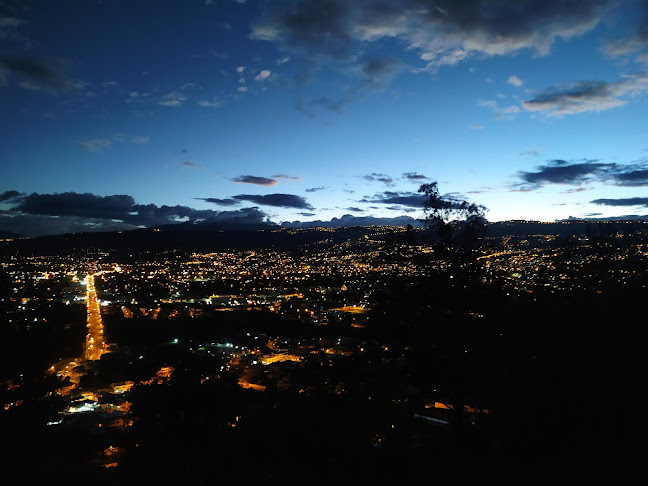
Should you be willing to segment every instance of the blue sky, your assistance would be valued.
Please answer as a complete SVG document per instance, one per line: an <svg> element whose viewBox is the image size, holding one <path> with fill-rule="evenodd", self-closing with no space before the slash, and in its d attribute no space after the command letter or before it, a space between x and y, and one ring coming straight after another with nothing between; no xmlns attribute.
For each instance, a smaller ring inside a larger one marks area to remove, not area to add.
<svg viewBox="0 0 648 486"><path fill-rule="evenodd" d="M438 180L441 192L486 205L488 220L634 217L648 214L648 6L645 1L459 0L385 2L374 0L231 1L4 1L0 5L0 229L28 235L160 225L176 221L215 220L241 223L328 220L348 215L359 217L422 216L418 185Z"/></svg>

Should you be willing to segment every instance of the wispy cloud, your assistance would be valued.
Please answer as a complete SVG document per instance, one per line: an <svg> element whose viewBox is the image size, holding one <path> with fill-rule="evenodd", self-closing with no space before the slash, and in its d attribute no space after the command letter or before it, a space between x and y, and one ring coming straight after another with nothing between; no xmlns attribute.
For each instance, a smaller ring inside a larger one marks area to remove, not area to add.
<svg viewBox="0 0 648 486"><path fill-rule="evenodd" d="M547 88L536 95L533 99L523 102L522 105L526 111L538 112L548 117L560 117L579 113L603 111L623 106L627 103L627 97L635 97L648 91L648 73L636 73L623 75L620 80L615 82L593 81L584 81Z"/></svg>
<svg viewBox="0 0 648 486"><path fill-rule="evenodd" d="M181 107L187 99L187 96L177 91L173 91L162 96L162 98L156 103L162 106L175 107Z"/></svg>
<svg viewBox="0 0 648 486"><path fill-rule="evenodd" d="M260 82L264 81L266 79L271 76L272 72L271 71L266 69L261 71L254 77L255 81Z"/></svg>
<svg viewBox="0 0 648 486"><path fill-rule="evenodd" d="M143 144L149 142L150 137L146 136L139 136L118 134L111 137L105 138L94 138L78 140L74 142L79 148L89 152L99 152L112 147L116 144L126 143L137 144Z"/></svg>
<svg viewBox="0 0 648 486"><path fill-rule="evenodd" d="M204 107L215 108L219 108L225 105L224 101L216 97L215 97L211 100L198 100L197 103L199 106Z"/></svg>
<svg viewBox="0 0 648 486"><path fill-rule="evenodd" d="M243 175L230 179L234 182L239 183L244 183L257 185L264 186L272 186L278 184L278 181L275 179L265 177L249 175Z"/></svg>
<svg viewBox="0 0 648 486"><path fill-rule="evenodd" d="M521 87L523 84L522 80L518 77L514 75L511 75L506 82L516 87Z"/></svg>
<svg viewBox="0 0 648 486"><path fill-rule="evenodd" d="M394 185L394 183L393 179L389 176L385 174L377 173L374 173L376 172L363 176L363 180L364 179L371 182L380 182L384 184L389 186Z"/></svg>
<svg viewBox="0 0 648 486"><path fill-rule="evenodd" d="M487 108L493 111L496 119L511 119L518 115L522 110L516 105L500 106L498 102L494 100L480 100L478 104L480 107Z"/></svg>
<svg viewBox="0 0 648 486"><path fill-rule="evenodd" d="M422 174L418 174L417 172L406 172L402 174L402 178L410 181L417 182L423 181L425 180L429 180L429 177L426 176Z"/></svg>

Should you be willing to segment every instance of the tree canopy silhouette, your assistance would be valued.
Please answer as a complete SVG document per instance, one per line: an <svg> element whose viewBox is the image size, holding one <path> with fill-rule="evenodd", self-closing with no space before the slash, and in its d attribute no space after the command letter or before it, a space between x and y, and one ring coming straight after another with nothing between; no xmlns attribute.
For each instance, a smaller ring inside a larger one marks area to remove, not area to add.
<svg viewBox="0 0 648 486"><path fill-rule="evenodd" d="M418 192L425 196L424 205L424 215L423 222L431 229L436 231L445 243L450 243L460 227L464 233L470 233L470 236L476 236L477 230L483 227L486 221L485 217L486 207L447 195L441 195L439 191L437 181L421 185Z"/></svg>

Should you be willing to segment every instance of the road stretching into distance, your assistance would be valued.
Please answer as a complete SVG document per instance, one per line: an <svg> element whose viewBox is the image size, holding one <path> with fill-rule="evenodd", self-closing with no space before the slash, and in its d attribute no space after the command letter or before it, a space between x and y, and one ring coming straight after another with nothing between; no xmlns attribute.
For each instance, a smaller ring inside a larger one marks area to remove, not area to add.
<svg viewBox="0 0 648 486"><path fill-rule="evenodd" d="M94 275L88 275L86 280L87 284L86 304L87 308L87 321L88 333L86 337L85 356L85 360L98 360L105 351L105 345L103 337L103 326L100 311L100 306L97 297L94 282Z"/></svg>

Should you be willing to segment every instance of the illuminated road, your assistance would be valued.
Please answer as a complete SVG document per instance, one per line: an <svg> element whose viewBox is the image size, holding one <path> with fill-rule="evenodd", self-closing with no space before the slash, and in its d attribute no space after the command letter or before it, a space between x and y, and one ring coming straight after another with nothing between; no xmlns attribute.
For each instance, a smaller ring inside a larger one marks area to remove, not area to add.
<svg viewBox="0 0 648 486"><path fill-rule="evenodd" d="M90 360L98 360L105 351L105 345L103 337L103 326L101 318L99 302L98 303L94 281L94 275L87 275L87 296L86 300L87 310L87 319L88 335L86 336L85 359Z"/></svg>

